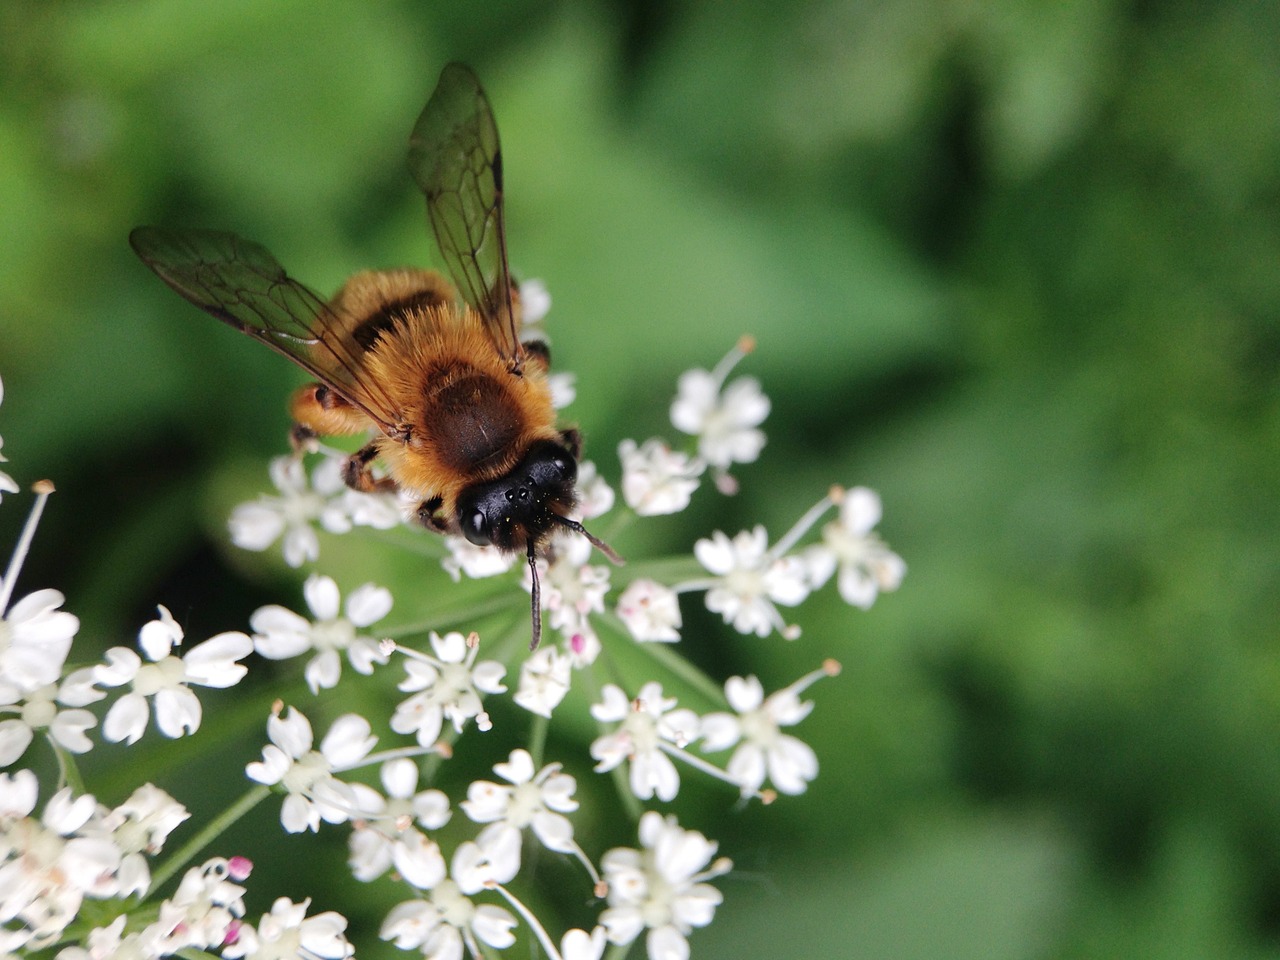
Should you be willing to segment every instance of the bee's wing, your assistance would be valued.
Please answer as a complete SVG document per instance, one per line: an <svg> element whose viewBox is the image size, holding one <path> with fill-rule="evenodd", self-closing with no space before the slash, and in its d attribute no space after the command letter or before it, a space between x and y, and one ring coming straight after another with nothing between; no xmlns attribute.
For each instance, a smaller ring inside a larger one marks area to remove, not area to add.
<svg viewBox="0 0 1280 960"><path fill-rule="evenodd" d="M512 285L506 255L501 154L496 126L488 100L472 70L461 63L450 63L444 68L436 88L418 120L410 137L409 170L426 196L429 217L444 259L466 302L481 315L501 355L518 371L524 357L512 303Z"/></svg>
<svg viewBox="0 0 1280 960"><path fill-rule="evenodd" d="M130 243L140 259L181 296L212 315L284 355L366 413L385 433L392 433L397 419L392 403L378 386L361 377L361 365L322 297L289 277L276 259L262 246L228 232L138 227L130 235Z"/></svg>

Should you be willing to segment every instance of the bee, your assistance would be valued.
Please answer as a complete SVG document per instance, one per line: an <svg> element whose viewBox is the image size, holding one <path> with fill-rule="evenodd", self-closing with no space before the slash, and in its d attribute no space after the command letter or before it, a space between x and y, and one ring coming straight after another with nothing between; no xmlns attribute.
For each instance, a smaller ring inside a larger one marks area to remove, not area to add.
<svg viewBox="0 0 1280 960"><path fill-rule="evenodd" d="M618 554L569 516L576 506L575 482L582 438L576 429L558 427L548 382L550 355L545 341L523 342L520 294L508 268L503 203L502 155L490 103L470 67L447 64L409 139L409 172L423 192L432 229L454 284L435 271L409 268L355 273L329 301L293 279L264 247L227 232L140 227L130 233L130 244L146 266L189 302L290 359L316 379L291 396L292 442L297 453L318 436L372 434L372 438L344 461L346 485L363 492L402 492L417 501L416 518L427 529L526 556L532 579L532 650L542 636L537 562L555 530L575 531L617 564Z"/></svg>

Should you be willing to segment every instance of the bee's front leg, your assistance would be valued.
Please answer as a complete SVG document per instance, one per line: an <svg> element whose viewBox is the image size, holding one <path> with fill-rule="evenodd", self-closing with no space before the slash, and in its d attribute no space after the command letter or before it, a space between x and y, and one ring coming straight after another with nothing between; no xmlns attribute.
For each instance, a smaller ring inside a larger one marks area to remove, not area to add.
<svg viewBox="0 0 1280 960"><path fill-rule="evenodd" d="M580 431L575 428L568 428L560 431L560 437L562 442L571 455L576 459L580 458L582 447L582 437Z"/></svg>
<svg viewBox="0 0 1280 960"><path fill-rule="evenodd" d="M439 496L435 496L427 500L422 501L417 510L417 519L426 528L437 533L444 534L449 531L447 518L441 516L438 512L443 504L443 499Z"/></svg>
<svg viewBox="0 0 1280 960"><path fill-rule="evenodd" d="M294 454L299 455L314 451L314 443L319 435L313 428L301 423L293 423L290 429L289 438L290 446Z"/></svg>
<svg viewBox="0 0 1280 960"><path fill-rule="evenodd" d="M349 488L364 493L394 493L397 489L395 482L389 478L374 478L372 471L372 464L379 454L378 443L375 439L346 458L343 467L343 480Z"/></svg>

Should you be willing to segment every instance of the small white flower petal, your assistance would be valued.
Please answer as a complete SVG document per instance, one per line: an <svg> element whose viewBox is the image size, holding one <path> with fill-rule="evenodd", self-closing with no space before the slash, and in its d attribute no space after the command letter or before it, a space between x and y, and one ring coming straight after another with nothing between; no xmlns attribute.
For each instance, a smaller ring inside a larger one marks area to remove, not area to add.
<svg viewBox="0 0 1280 960"><path fill-rule="evenodd" d="M490 946L500 950L511 946L516 940L512 932L516 925L516 920L508 911L491 904L479 904L471 921L471 927L479 939Z"/></svg>
<svg viewBox="0 0 1280 960"><path fill-rule="evenodd" d="M688 960L689 954L689 948L688 943L684 935L672 925L664 925L650 930L646 938L646 949L649 960Z"/></svg>
<svg viewBox="0 0 1280 960"><path fill-rule="evenodd" d="M395 867L407 882L419 889L425 890L433 888L445 877L447 870L445 861L438 845L416 830L407 830L392 846L392 856Z"/></svg>
<svg viewBox="0 0 1280 960"><path fill-rule="evenodd" d="M32 729L24 722L15 718L0 720L0 767L8 767L15 763L23 755L33 739L34 735Z"/></svg>
<svg viewBox="0 0 1280 960"><path fill-rule="evenodd" d="M236 662L253 652L254 643L246 634L236 631L218 634L193 648L182 658L188 682L216 688L234 687L247 673L247 667Z"/></svg>
<svg viewBox="0 0 1280 960"><path fill-rule="evenodd" d="M148 706L145 698L137 694L130 693L122 696L109 708L102 725L103 736L110 742L125 742L130 745L137 742L145 731L148 714Z"/></svg>
<svg viewBox="0 0 1280 960"><path fill-rule="evenodd" d="M393 605L393 598L391 592L385 588L369 583L359 587L349 595L346 607L348 619L357 627L361 628L369 626L379 621L389 614Z"/></svg>
<svg viewBox="0 0 1280 960"><path fill-rule="evenodd" d="M336 718L321 744L320 749L322 756L337 770L351 767L367 756L376 744L378 738L371 734L371 726L367 719L357 714L346 714Z"/></svg>
<svg viewBox="0 0 1280 960"><path fill-rule="evenodd" d="M182 685L158 690L154 698L157 729L165 736L175 739L189 733L193 733L199 728L202 712L199 700L192 691Z"/></svg>
<svg viewBox="0 0 1280 960"><path fill-rule="evenodd" d="M303 593L308 606L317 620L334 620L340 615L340 593L334 580L328 576L313 574L304 582Z"/></svg>

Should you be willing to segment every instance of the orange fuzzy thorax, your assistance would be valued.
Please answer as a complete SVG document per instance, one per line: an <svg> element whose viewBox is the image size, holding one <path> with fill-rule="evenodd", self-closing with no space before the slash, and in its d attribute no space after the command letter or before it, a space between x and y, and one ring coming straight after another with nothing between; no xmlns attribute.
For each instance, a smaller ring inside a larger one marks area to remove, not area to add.
<svg viewBox="0 0 1280 960"><path fill-rule="evenodd" d="M446 515L452 513L458 495L465 486L498 478L512 469L534 441L558 438L547 376L538 364L526 364L520 376L512 373L509 362L500 356L481 319L471 309L458 309L449 304L416 312L410 322L400 324L367 355L367 377L381 386L411 434L407 445L388 439L381 442L379 452L396 482L423 499L441 495Z"/></svg>

